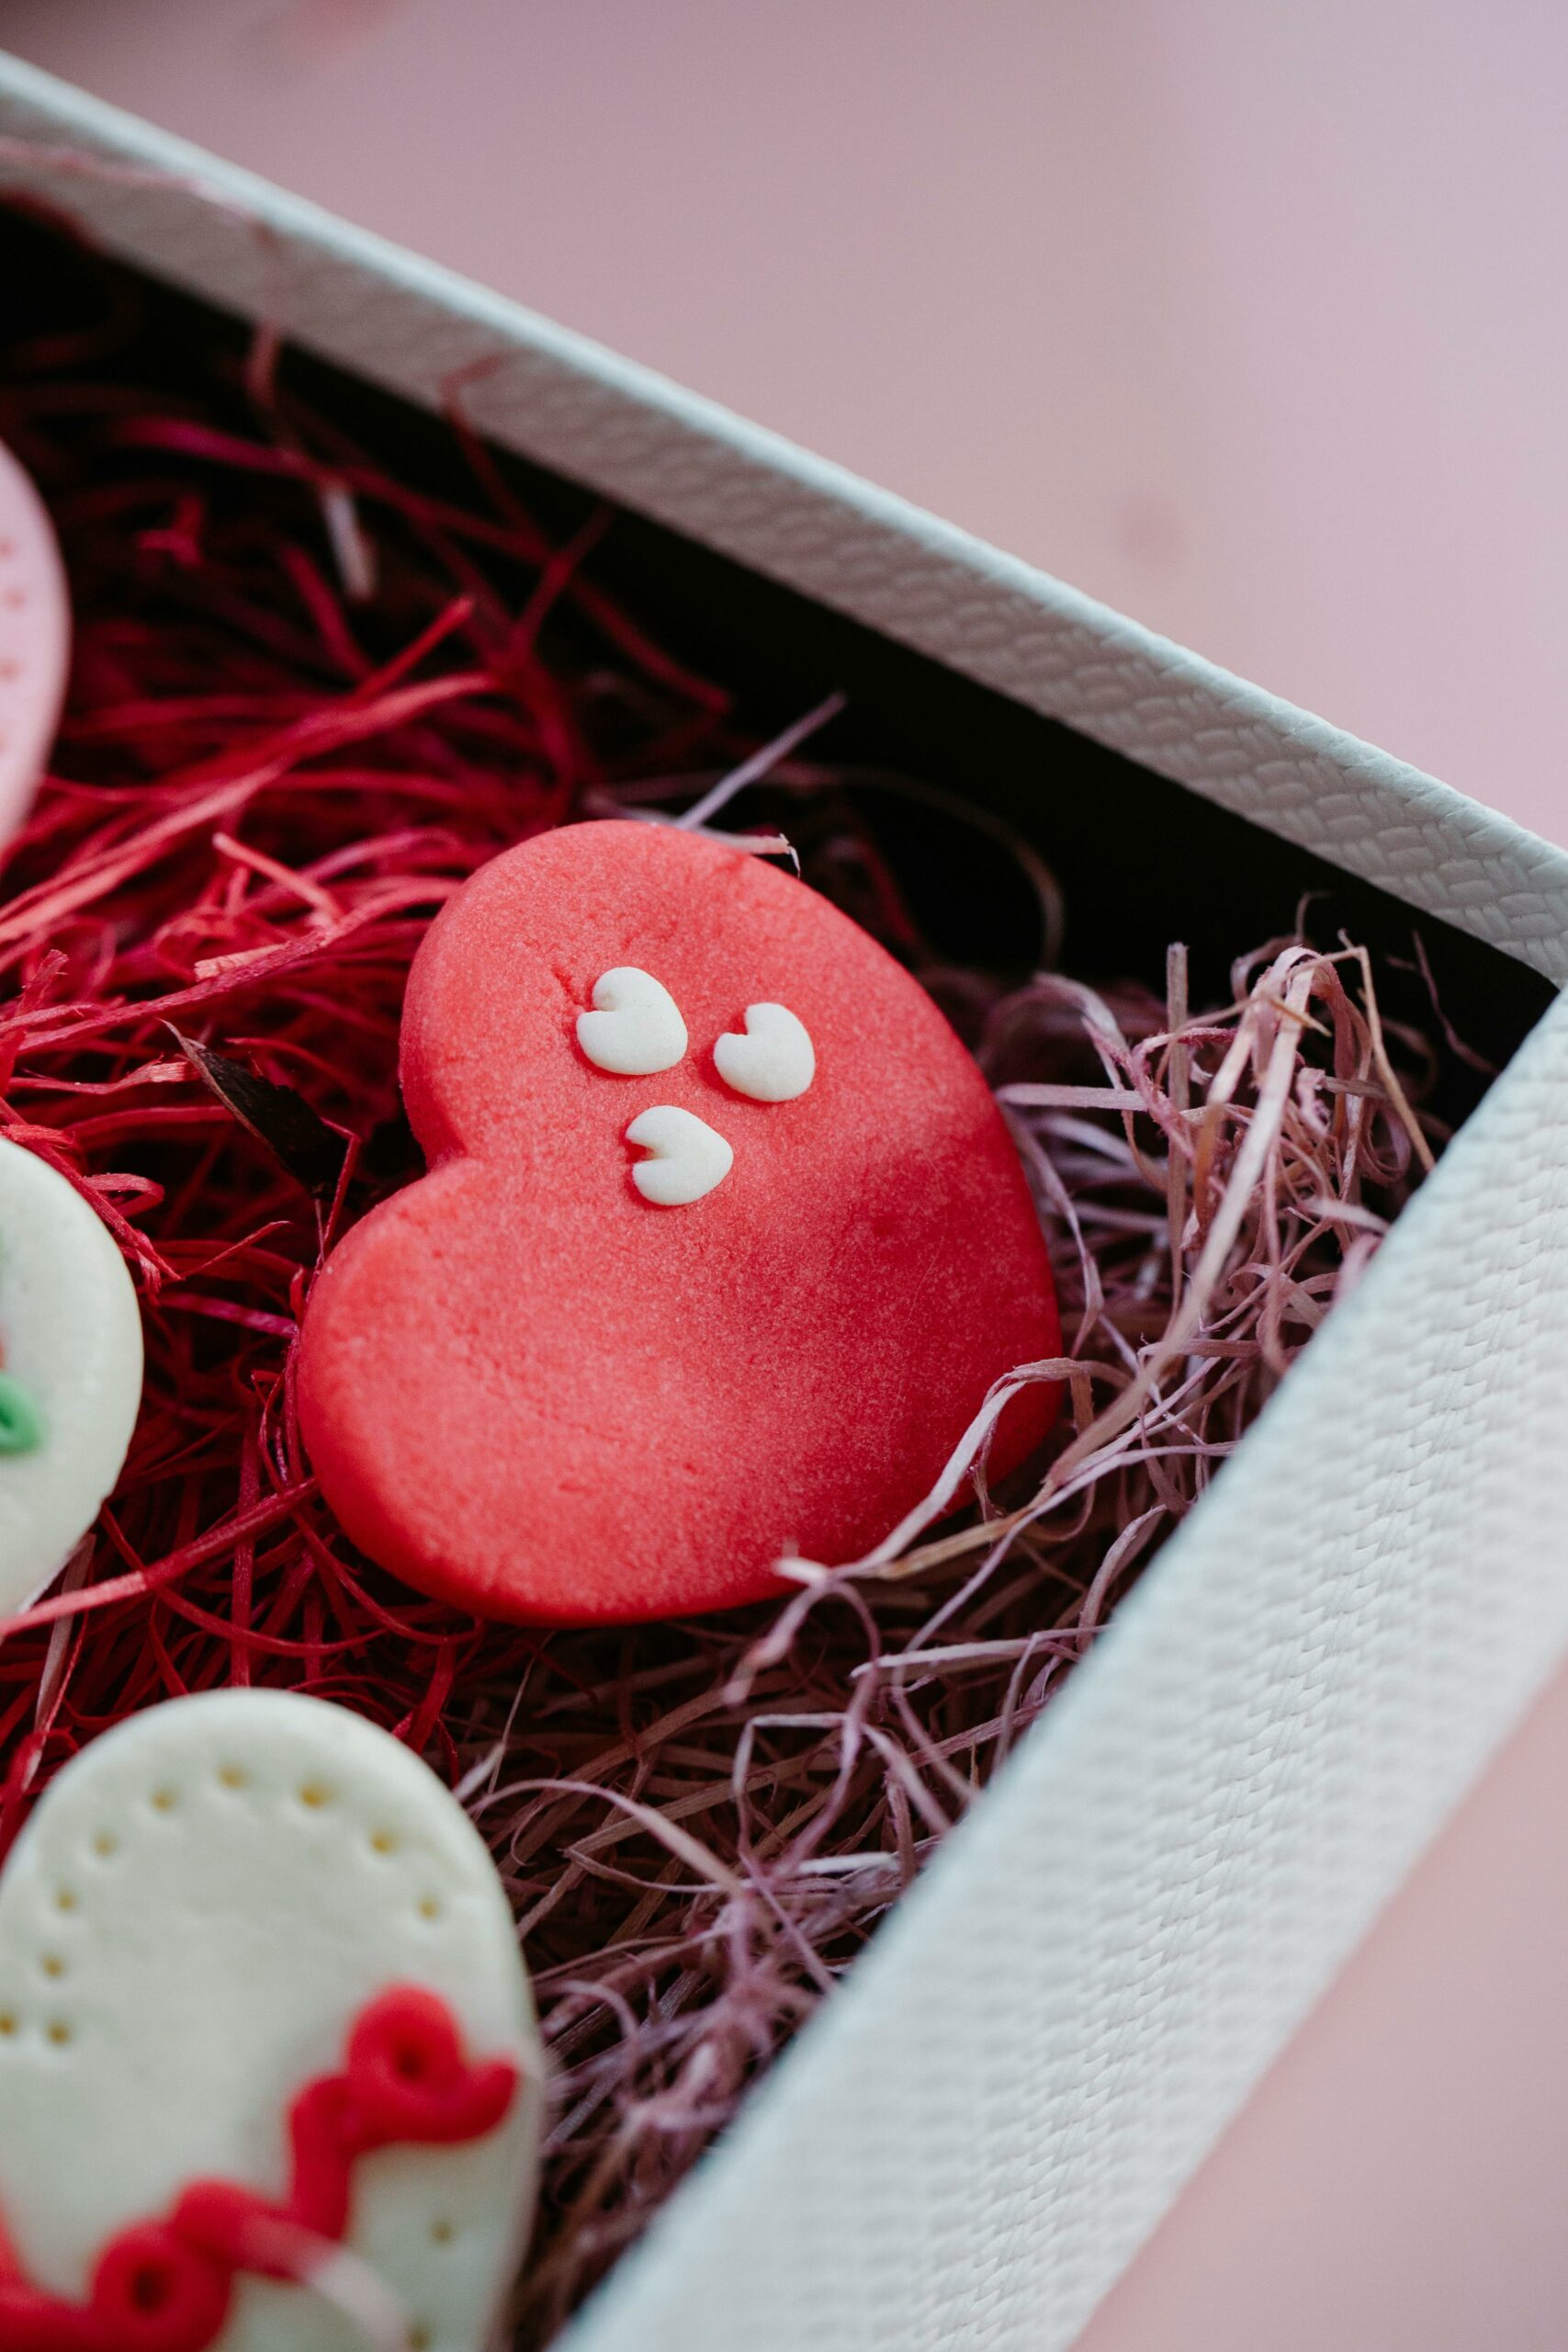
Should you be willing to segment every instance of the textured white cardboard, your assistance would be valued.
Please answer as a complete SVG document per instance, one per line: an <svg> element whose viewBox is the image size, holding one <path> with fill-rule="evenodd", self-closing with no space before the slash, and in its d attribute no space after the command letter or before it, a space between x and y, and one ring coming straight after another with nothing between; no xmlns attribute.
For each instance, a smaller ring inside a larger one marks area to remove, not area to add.
<svg viewBox="0 0 1568 2352"><path fill-rule="evenodd" d="M1568 1645L1568 1570L1558 1423L1568 1385L1568 1012L1558 1004L1495 1087L1377 1261L1014 1761L730 2134L575 2324L572 2352L1055 2352L1070 2341ZM1568 857L1421 775L1216 670L1045 577L595 346L24 67L0 59L0 175L84 218L108 248L231 309L270 318L307 346L428 406L454 369L489 363L469 383L474 421L504 443L1076 729L1562 980L1568 974Z"/></svg>

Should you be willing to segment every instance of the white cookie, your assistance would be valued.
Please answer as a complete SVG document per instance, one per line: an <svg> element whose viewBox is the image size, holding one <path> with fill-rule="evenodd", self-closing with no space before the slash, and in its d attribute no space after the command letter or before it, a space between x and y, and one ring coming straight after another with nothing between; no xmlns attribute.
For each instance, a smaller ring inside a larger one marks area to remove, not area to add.
<svg viewBox="0 0 1568 2352"><path fill-rule="evenodd" d="M169 1702L109 1730L62 1772L34 1812L0 1879L0 2222L30 2286L80 2301L104 2245L130 2224L164 2216L192 2180L216 2177L280 2200L289 2186L287 2127L290 2104L308 2084L340 2072L355 2020L390 1988L423 1987L446 2004L470 2063L510 2061L520 2078L502 2121L464 2144L390 2146L357 2160L347 2245L400 2309L409 2344L434 2352L482 2352L516 2269L532 2216L542 2106L543 2062L511 1912L487 1849L460 1807L422 1762L393 1738L342 1709L294 1694L239 1689ZM364 2352L364 2336L316 2290L241 2275L220 2352Z"/></svg>
<svg viewBox="0 0 1568 2352"><path fill-rule="evenodd" d="M71 622L66 582L52 528L30 480L4 446L0 444L0 847L17 830L30 807L37 784L47 764L59 717L69 665Z"/></svg>
<svg viewBox="0 0 1568 2352"><path fill-rule="evenodd" d="M142 1331L135 1291L119 1252L103 1223L70 1183L34 1153L0 1139L0 1368L13 1416L26 1415L28 1434L16 1451L16 1420L8 1442L0 1435L0 1616L12 1614L38 1594L64 1564L116 1483L135 1426L143 1377Z"/></svg>

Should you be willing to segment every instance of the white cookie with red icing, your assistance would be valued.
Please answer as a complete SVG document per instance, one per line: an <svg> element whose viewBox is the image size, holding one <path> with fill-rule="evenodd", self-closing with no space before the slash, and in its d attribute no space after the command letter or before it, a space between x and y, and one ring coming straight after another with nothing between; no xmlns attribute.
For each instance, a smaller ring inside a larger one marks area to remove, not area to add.
<svg viewBox="0 0 1568 2352"><path fill-rule="evenodd" d="M239 1689L176 1700L128 1720L86 1748L46 1792L0 1877L0 2217L11 2260L0 2250L0 2345L40 2352L102 2338L107 2352L362 2352L366 2342L437 2352L482 2352L506 2297L526 2237L536 2183L544 2072L531 1996L507 1900L483 1842L449 1792L407 1747L346 1711L294 1694ZM345 2151L346 2211L336 2232L302 2189L299 2145Z"/></svg>
<svg viewBox="0 0 1568 2352"><path fill-rule="evenodd" d="M28 1149L0 1139L0 1619L33 1599L62 1566L118 1480L136 1422L143 1379L142 1329L136 1295L119 1250L91 1206L64 1177Z"/></svg>
<svg viewBox="0 0 1568 2352"><path fill-rule="evenodd" d="M60 714L69 666L71 622L66 580L51 526L32 482L4 445L0 443L0 848L21 825L49 758Z"/></svg>

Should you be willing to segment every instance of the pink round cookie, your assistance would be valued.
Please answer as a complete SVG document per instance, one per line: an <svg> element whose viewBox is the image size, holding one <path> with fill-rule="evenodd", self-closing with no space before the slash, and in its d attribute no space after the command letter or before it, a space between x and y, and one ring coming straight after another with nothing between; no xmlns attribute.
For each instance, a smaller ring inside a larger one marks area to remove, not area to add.
<svg viewBox="0 0 1568 2352"><path fill-rule="evenodd" d="M63 697L70 653L70 609L65 576L51 526L28 476L0 443L0 848L20 828L49 758Z"/></svg>
<svg viewBox="0 0 1568 2352"><path fill-rule="evenodd" d="M361 1548L418 1588L498 1618L547 1623L623 1621L728 1607L775 1591L781 1555L842 1561L874 1545L930 1488L996 1378L1060 1351L1047 1255L1017 1155L978 1069L919 985L846 916L777 866L672 829L608 821L557 831L498 858L466 885L437 920L412 969L402 1031L401 1084L432 1170L351 1231L318 1279L305 1323L298 1387L303 1430L328 1500ZM1033 1449L1055 1412L1057 1392L1037 1385L1008 1406L992 1453L998 1474Z"/></svg>

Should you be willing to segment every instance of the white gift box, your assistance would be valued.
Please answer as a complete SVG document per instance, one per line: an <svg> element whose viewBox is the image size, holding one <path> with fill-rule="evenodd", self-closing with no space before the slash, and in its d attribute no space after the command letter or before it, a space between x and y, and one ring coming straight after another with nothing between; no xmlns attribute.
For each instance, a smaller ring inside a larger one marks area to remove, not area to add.
<svg viewBox="0 0 1568 2352"><path fill-rule="evenodd" d="M976 2352L1068 2344L1568 1645L1568 1577L1557 1429L1568 1391L1568 1015L1552 1006L1517 1050L1378 1259L1001 1777L731 2132L574 2324L572 2352ZM1515 1045L1568 970L1568 854L937 521L512 304L340 222L13 61L0 59L0 180L75 216L111 251L218 306L274 322L306 349L426 410L460 369L473 422L504 447L647 518L626 535L638 586L787 713L830 671L872 741L1009 808L1066 875L1084 944L1102 920L1113 948L1190 932L1221 899L1249 938L1285 922L1302 888L1323 885L1387 941L1418 914L1459 1025ZM1149 856L1112 906L1096 896L1097 849L1134 814ZM958 744L985 746L987 775L961 775Z"/></svg>

